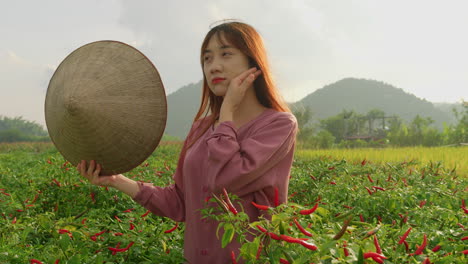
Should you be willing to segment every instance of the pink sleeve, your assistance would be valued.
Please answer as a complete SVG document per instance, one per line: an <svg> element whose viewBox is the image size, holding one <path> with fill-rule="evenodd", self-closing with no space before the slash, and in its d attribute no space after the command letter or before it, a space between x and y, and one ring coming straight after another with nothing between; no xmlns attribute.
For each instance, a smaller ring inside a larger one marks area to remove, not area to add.
<svg viewBox="0 0 468 264"><path fill-rule="evenodd" d="M173 177L176 183L166 187L162 187L154 186L151 184L138 182L140 189L133 199L144 207L157 215L167 217L180 222L185 221L185 206L182 179L182 174L184 158L183 150L179 158L177 167ZM195 123L194 123L183 145L182 150L186 148L187 143L195 127Z"/></svg>
<svg viewBox="0 0 468 264"><path fill-rule="evenodd" d="M183 194L176 184L174 184L164 188L156 186L149 184L138 182L140 190L137 194L133 199L144 207L149 210L153 213L158 215L168 217L176 221L181 222L185 220L185 207L183 198Z"/></svg>
<svg viewBox="0 0 468 264"><path fill-rule="evenodd" d="M236 130L231 121L223 122L217 126L212 136L206 140L210 164L208 174L215 190L219 190L225 188L231 191L236 192L253 182L266 171L274 166L283 158L284 158L294 145L297 129L297 123L294 117L289 114L285 114L258 129L253 135L241 141L238 140Z"/></svg>

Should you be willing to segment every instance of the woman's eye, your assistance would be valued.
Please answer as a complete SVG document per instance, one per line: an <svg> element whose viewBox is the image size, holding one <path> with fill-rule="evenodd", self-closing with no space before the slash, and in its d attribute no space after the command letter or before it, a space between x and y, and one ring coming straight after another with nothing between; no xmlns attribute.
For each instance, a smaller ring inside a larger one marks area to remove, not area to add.
<svg viewBox="0 0 468 264"><path fill-rule="evenodd" d="M228 52L227 52L222 53L223 56L228 56L232 54Z"/></svg>
<svg viewBox="0 0 468 264"><path fill-rule="evenodd" d="M204 61L208 61L210 57L209 56L205 56L204 59Z"/></svg>

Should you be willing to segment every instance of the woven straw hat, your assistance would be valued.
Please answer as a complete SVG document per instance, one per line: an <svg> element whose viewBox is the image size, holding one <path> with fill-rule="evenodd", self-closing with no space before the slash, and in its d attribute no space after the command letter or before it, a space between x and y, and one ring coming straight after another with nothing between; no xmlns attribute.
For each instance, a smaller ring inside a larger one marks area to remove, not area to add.
<svg viewBox="0 0 468 264"><path fill-rule="evenodd" d="M165 129L167 116L167 105L165 91L157 69L143 54L136 49L124 43L115 41L99 41L84 45L68 55L56 70L49 83L45 103L45 115L47 128L53 143L66 160L76 166L80 160L93 160L102 165L101 175L111 175L127 172L136 167L149 157L158 145Z"/></svg>

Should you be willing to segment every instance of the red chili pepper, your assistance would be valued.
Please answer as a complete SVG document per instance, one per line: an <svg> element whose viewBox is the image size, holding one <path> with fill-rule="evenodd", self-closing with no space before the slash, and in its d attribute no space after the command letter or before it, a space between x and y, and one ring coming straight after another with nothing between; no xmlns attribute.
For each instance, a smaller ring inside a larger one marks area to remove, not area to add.
<svg viewBox="0 0 468 264"><path fill-rule="evenodd" d="M374 192L367 187L365 187L369 194L370 195L374 194L372 193Z"/></svg>
<svg viewBox="0 0 468 264"><path fill-rule="evenodd" d="M303 240L301 240L300 244L305 247L311 250L317 250L318 248L317 246L313 244Z"/></svg>
<svg viewBox="0 0 468 264"><path fill-rule="evenodd" d="M343 250L345 257L348 257L349 256L349 252L347 248L347 242L345 241L343 241Z"/></svg>
<svg viewBox="0 0 468 264"><path fill-rule="evenodd" d="M237 209L233 206L228 204L228 207L229 211L235 215L239 214L238 213Z"/></svg>
<svg viewBox="0 0 468 264"><path fill-rule="evenodd" d="M257 209L262 210L268 210L270 207L269 206L256 204L256 203L252 201L252 203L251 201L252 205L254 205Z"/></svg>
<svg viewBox="0 0 468 264"><path fill-rule="evenodd" d="M281 240L283 240L289 243L297 243L301 244L304 240L300 239L285 235L280 235Z"/></svg>
<svg viewBox="0 0 468 264"><path fill-rule="evenodd" d="M237 209L234 206L231 201L225 188L223 188L223 193L225 197L226 203L228 206L229 211L230 211L235 215L239 214L238 213Z"/></svg>
<svg viewBox="0 0 468 264"><path fill-rule="evenodd" d="M402 244L406 239L410 232L412 228L410 227L404 234L399 241L398 244Z"/></svg>
<svg viewBox="0 0 468 264"><path fill-rule="evenodd" d="M385 191L385 189L381 187L377 186L372 186L372 188L377 189L383 191Z"/></svg>
<svg viewBox="0 0 468 264"><path fill-rule="evenodd" d="M468 209L466 207L462 207L462 208L467 215L468 213Z"/></svg>
<svg viewBox="0 0 468 264"><path fill-rule="evenodd" d="M97 236L99 236L106 232L108 230L104 230L95 234Z"/></svg>
<svg viewBox="0 0 468 264"><path fill-rule="evenodd" d="M302 215L308 215L313 213L318 207L318 203L316 203L313 208L309 209L301 210L299 213Z"/></svg>
<svg viewBox="0 0 468 264"><path fill-rule="evenodd" d="M57 260L53 263L55 264L59 264L60 260L61 259L55 259Z"/></svg>
<svg viewBox="0 0 468 264"><path fill-rule="evenodd" d="M84 225L87 219L85 217L83 220L82 218L81 224Z"/></svg>
<svg viewBox="0 0 468 264"><path fill-rule="evenodd" d="M370 175L371 174L367 174L368 181L369 180L372 184L374 182Z"/></svg>
<svg viewBox="0 0 468 264"><path fill-rule="evenodd" d="M409 245L407 241L406 240L402 243L404 243L406 250L406 252L409 252Z"/></svg>
<svg viewBox="0 0 468 264"><path fill-rule="evenodd" d="M165 231L163 232L166 233L170 233L177 229L178 225L178 223L176 223L176 225L172 228Z"/></svg>
<svg viewBox="0 0 468 264"><path fill-rule="evenodd" d="M116 215L113 217L117 220L119 221L117 222L122 222L120 218Z"/></svg>
<svg viewBox="0 0 468 264"><path fill-rule="evenodd" d="M126 213L133 212L131 211L135 210L135 208L132 208L128 209L122 212Z"/></svg>
<svg viewBox="0 0 468 264"><path fill-rule="evenodd" d="M421 255L423 250L424 250L427 244L427 237L425 233L423 237L423 241L421 245L421 246L418 247L414 254L415 255Z"/></svg>
<svg viewBox="0 0 468 264"><path fill-rule="evenodd" d="M259 225L257 225L257 227L261 232L266 233L267 231L265 228Z"/></svg>
<svg viewBox="0 0 468 264"><path fill-rule="evenodd" d="M120 232L117 232L113 234L116 236L121 236L124 234Z"/></svg>
<svg viewBox="0 0 468 264"><path fill-rule="evenodd" d="M61 187L61 183L55 179L51 180L59 187Z"/></svg>
<svg viewBox="0 0 468 264"><path fill-rule="evenodd" d="M166 171L170 171L170 169L169 164L168 166L166 162L164 162L164 164Z"/></svg>
<svg viewBox="0 0 468 264"><path fill-rule="evenodd" d="M285 259L281 258L280 259L280 263L283 264L290 264L290 262Z"/></svg>
<svg viewBox="0 0 468 264"><path fill-rule="evenodd" d="M133 223L130 223L130 227L129 230L133 230L135 227Z"/></svg>
<svg viewBox="0 0 468 264"><path fill-rule="evenodd" d="M376 235L374 235L374 244L376 249L376 253L381 254L382 254L382 250L381 249Z"/></svg>
<svg viewBox="0 0 468 264"><path fill-rule="evenodd" d="M147 210L145 214L144 212L143 216L142 214L141 217L146 217L150 212L150 210Z"/></svg>
<svg viewBox="0 0 468 264"><path fill-rule="evenodd" d="M68 233L70 233L70 231L65 229L59 229L58 232L59 230L59 234Z"/></svg>
<svg viewBox="0 0 468 264"><path fill-rule="evenodd" d="M118 242L115 248L118 249L119 249L121 242ZM114 251L113 250L112 255L116 255L116 253L118 252Z"/></svg>
<svg viewBox="0 0 468 264"><path fill-rule="evenodd" d="M359 214L360 220L361 222L365 222L363 217L361 213L360 216Z"/></svg>
<svg viewBox="0 0 468 264"><path fill-rule="evenodd" d="M106 230L103 230L103 231L96 233L92 236L91 237L92 240L95 241L98 239L96 238L106 232Z"/></svg>
<svg viewBox="0 0 468 264"><path fill-rule="evenodd" d="M236 260L234 251L231 251L231 256L232 264L237 264L237 261Z"/></svg>
<svg viewBox="0 0 468 264"><path fill-rule="evenodd" d="M277 241L281 240L281 237L276 234L272 232L269 232L268 234L270 237L271 238L275 240L279 240Z"/></svg>
<svg viewBox="0 0 468 264"><path fill-rule="evenodd" d="M436 252L440 250L441 246L440 245L436 245L432 250L434 252Z"/></svg>
<svg viewBox="0 0 468 264"><path fill-rule="evenodd" d="M364 259L370 258L374 258L374 257L382 259L386 259L388 258L383 255L375 252L367 252L365 253L364 254Z"/></svg>
<svg viewBox="0 0 468 264"><path fill-rule="evenodd" d="M71 232L69 230L63 229L59 229L58 232L59 230L59 234L63 234L66 233L71 239L73 237Z"/></svg>
<svg viewBox="0 0 468 264"><path fill-rule="evenodd" d="M294 218L294 222L298 228L303 234L307 236L312 237L312 234L303 228L300 224L296 218Z"/></svg>
<svg viewBox="0 0 468 264"><path fill-rule="evenodd" d="M431 264L431 262L429 258L428 257L421 263L424 264Z"/></svg>
<svg viewBox="0 0 468 264"><path fill-rule="evenodd" d="M130 242L128 246L124 248L118 249L120 248L115 248L109 247L108 249L114 252L124 252L128 250L134 243L135 242Z"/></svg>
<svg viewBox="0 0 468 264"><path fill-rule="evenodd" d="M30 263L33 264L33 263L36 264L42 264L42 262L36 259L31 259Z"/></svg>
<svg viewBox="0 0 468 264"><path fill-rule="evenodd" d="M422 200L421 202L420 200L419 207L421 208L426 204L426 200Z"/></svg>
<svg viewBox="0 0 468 264"><path fill-rule="evenodd" d="M468 248L467 250L463 250L462 252L464 255L468 255Z"/></svg>
<svg viewBox="0 0 468 264"><path fill-rule="evenodd" d="M361 166L362 166L366 165L367 161L365 158L363 161L362 159Z"/></svg>
<svg viewBox="0 0 468 264"><path fill-rule="evenodd" d="M383 264L384 262L381 258L377 257L372 257L372 259L376 262L380 264Z"/></svg>
<svg viewBox="0 0 468 264"><path fill-rule="evenodd" d="M275 187L274 192L275 192L274 199L274 205L275 207L279 206L279 192L277 187Z"/></svg>
<svg viewBox="0 0 468 264"><path fill-rule="evenodd" d="M262 250L262 244L260 243L258 248L256 256L256 260L258 260L260 257Z"/></svg>

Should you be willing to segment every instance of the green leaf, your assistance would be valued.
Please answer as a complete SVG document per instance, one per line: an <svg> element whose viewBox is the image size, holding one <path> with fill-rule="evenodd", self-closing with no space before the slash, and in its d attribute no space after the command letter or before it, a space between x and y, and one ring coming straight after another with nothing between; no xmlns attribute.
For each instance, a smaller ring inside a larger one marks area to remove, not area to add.
<svg viewBox="0 0 468 264"><path fill-rule="evenodd" d="M358 259L357 264L364 264L364 260L362 248L360 248L359 251Z"/></svg>
<svg viewBox="0 0 468 264"><path fill-rule="evenodd" d="M229 223L226 223L224 226L224 233L222 239L222 248L225 248L232 240L234 236L235 231L233 225Z"/></svg>

